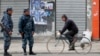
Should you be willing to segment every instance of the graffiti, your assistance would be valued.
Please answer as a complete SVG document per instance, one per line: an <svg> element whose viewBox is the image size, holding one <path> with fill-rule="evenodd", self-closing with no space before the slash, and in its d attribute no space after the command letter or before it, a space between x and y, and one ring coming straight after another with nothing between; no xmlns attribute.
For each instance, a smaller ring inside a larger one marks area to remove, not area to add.
<svg viewBox="0 0 100 56"><path fill-rule="evenodd" d="M96 12L92 15L97 16L99 15L99 11L94 11ZM93 6L96 6L98 4L95 2L93 2Z"/></svg>
<svg viewBox="0 0 100 56"><path fill-rule="evenodd" d="M44 1L38 0L31 0L30 5L30 9L31 17L32 15L35 23L36 24L43 25L47 25L47 20L48 18L47 17L51 15L50 8L52 11L53 7L53 5L54 4L50 3Z"/></svg>
<svg viewBox="0 0 100 56"><path fill-rule="evenodd" d="M52 30L52 24L54 21L52 20L56 17L54 17L54 12L55 12L53 7L54 5L54 3L53 2L49 2L40 0L30 0L30 15L33 16L34 24L35 22L36 31L37 33L41 33L49 31L51 32Z"/></svg>
<svg viewBox="0 0 100 56"><path fill-rule="evenodd" d="M91 9L91 5L88 4L87 7L87 15L88 19L90 19L92 14Z"/></svg>

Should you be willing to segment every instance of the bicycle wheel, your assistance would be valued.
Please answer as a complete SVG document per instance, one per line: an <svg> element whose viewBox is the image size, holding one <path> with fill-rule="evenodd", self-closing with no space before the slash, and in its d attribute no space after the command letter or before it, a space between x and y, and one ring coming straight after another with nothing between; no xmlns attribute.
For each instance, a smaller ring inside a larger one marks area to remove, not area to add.
<svg viewBox="0 0 100 56"><path fill-rule="evenodd" d="M56 38L52 38L48 40L47 45L47 49L49 53L54 54L58 54L62 53L65 47L65 44L63 40L55 39Z"/></svg>
<svg viewBox="0 0 100 56"><path fill-rule="evenodd" d="M78 39L75 43L75 49L76 53L81 54L87 54L91 51L92 45L91 41L87 38L85 37L81 38L83 39Z"/></svg>

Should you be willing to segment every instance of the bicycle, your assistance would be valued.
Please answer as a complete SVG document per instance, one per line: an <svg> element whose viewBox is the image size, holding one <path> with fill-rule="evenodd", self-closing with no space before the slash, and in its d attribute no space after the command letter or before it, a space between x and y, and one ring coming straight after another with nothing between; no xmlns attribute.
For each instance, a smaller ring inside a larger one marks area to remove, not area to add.
<svg viewBox="0 0 100 56"><path fill-rule="evenodd" d="M65 48L65 42L66 44L67 42L66 46L67 45L66 47L69 48L71 48L74 43L75 47L75 52L79 54L87 54L91 51L92 45L91 41L87 38L85 37L80 37L82 38L78 37L75 37L72 43L71 42L71 46L69 46L70 44L68 40L65 36L66 35L60 35L60 36L55 38L53 37L50 38L47 43L46 46L49 53L53 54L56 53L54 54L59 54L63 53L63 52ZM82 39L85 39L87 41L89 42L82 42Z"/></svg>

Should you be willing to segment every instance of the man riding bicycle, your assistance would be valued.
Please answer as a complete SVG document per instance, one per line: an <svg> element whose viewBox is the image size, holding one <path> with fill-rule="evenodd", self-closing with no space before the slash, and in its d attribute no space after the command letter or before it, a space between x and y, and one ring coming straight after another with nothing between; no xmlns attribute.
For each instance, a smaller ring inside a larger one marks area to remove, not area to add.
<svg viewBox="0 0 100 56"><path fill-rule="evenodd" d="M68 19L68 18L65 14L63 15L62 16L62 21L66 22L65 23L64 28L63 26L62 30L60 30L61 35L62 34L67 30L69 31L65 33L66 38L69 40L70 44L70 46L72 46L72 47L68 49L70 50L75 50L74 44L71 44L73 42L74 38L74 37L78 32L78 28L74 21L70 19Z"/></svg>

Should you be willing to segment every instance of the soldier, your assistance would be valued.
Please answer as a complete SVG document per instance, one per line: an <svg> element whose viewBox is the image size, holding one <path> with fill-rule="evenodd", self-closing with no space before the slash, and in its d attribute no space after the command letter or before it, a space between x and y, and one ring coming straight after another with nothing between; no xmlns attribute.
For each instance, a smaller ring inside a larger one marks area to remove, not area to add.
<svg viewBox="0 0 100 56"><path fill-rule="evenodd" d="M9 56L13 56L11 54L7 52L10 46L11 42L11 37L13 29L13 25L12 18L11 17L13 12L12 8L7 8L6 12L4 12L4 15L1 21L5 29L4 31L3 29L4 41L4 55L7 56L5 55Z"/></svg>
<svg viewBox="0 0 100 56"><path fill-rule="evenodd" d="M32 55L36 55L32 50L34 41L33 40L34 30L35 32L34 22L31 16L30 17L29 9L24 9L24 13L21 17L19 21L19 27L18 25L19 29L19 33L21 34L22 38L22 46L24 53L24 55L27 55L26 49L27 41L28 39L29 43L29 54Z"/></svg>

